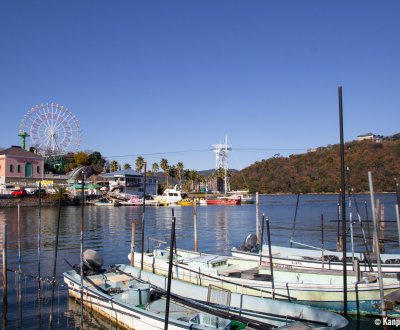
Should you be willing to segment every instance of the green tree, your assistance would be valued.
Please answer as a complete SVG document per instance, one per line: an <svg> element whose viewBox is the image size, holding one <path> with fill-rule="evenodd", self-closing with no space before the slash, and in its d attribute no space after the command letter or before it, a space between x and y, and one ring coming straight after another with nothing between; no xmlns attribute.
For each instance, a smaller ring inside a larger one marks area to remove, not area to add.
<svg viewBox="0 0 400 330"><path fill-rule="evenodd" d="M169 170L170 166L169 168L168 160L164 158L162 158L160 162L160 166L163 171L164 171L164 175L166 179L166 186L168 187Z"/></svg>
<svg viewBox="0 0 400 330"><path fill-rule="evenodd" d="M118 169L119 165L117 161L113 160L112 162L111 160L110 167L110 171L113 172L118 171Z"/></svg>
<svg viewBox="0 0 400 330"><path fill-rule="evenodd" d="M176 166L177 176L179 180L179 185L183 184L182 183L182 180L183 176L184 166L182 162L178 162Z"/></svg>
<svg viewBox="0 0 400 330"><path fill-rule="evenodd" d="M136 172L141 173L142 170L144 165L144 158L142 156L138 156L136 159L135 164L135 168Z"/></svg>
<svg viewBox="0 0 400 330"><path fill-rule="evenodd" d="M88 156L88 162L91 167L92 165L93 170L98 174L102 172L103 172L105 161L100 152L95 151Z"/></svg>
<svg viewBox="0 0 400 330"><path fill-rule="evenodd" d="M153 175L157 175L156 174L159 170L159 166L157 162L155 162L152 164L152 168L151 168Z"/></svg>
<svg viewBox="0 0 400 330"><path fill-rule="evenodd" d="M131 165L127 163L125 163L123 167L125 169L131 169Z"/></svg>

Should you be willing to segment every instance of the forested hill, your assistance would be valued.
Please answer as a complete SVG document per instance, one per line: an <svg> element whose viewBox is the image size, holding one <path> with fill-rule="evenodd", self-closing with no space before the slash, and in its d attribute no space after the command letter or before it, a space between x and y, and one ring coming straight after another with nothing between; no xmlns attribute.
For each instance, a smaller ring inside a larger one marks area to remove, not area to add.
<svg viewBox="0 0 400 330"><path fill-rule="evenodd" d="M293 155L286 157L277 157L257 162L239 172L233 174L231 178L231 190L247 188L252 192L267 193L319 193L338 192L341 186L340 177L340 144L318 148L305 154ZM400 184L400 141L398 134L390 138L386 138L380 143L369 141L353 141L345 144L345 167L350 169L346 172L346 179L350 177L350 184L356 193L369 191L368 180L368 171L372 172L374 192L391 192L396 191L396 178Z"/></svg>

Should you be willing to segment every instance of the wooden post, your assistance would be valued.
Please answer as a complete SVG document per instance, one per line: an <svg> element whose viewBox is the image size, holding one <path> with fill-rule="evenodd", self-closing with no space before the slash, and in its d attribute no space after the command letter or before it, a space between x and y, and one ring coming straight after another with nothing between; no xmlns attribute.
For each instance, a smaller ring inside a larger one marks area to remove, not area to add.
<svg viewBox="0 0 400 330"><path fill-rule="evenodd" d="M375 205L373 210L373 214L379 223L380 209L380 201L378 198L376 201L376 205L374 204ZM377 245L375 240L373 240L373 245L372 252L375 253L376 253L377 249L378 246L379 248L379 244ZM379 242L379 238L377 241Z"/></svg>
<svg viewBox="0 0 400 330"><path fill-rule="evenodd" d="M256 192L256 229L257 243L261 244L264 242L260 242L259 229L259 199L258 192Z"/></svg>
<svg viewBox="0 0 400 330"><path fill-rule="evenodd" d="M272 293L272 299L275 299L275 291L274 282L273 265L272 250L271 245L272 245L271 241L270 230L269 219L267 215L266 219L267 229L268 242L269 254L270 269L271 275Z"/></svg>
<svg viewBox="0 0 400 330"><path fill-rule="evenodd" d="M165 317L164 330L168 330L169 312L170 302L171 284L172 276L173 258L173 254L175 242L175 229L176 219L174 215L172 216L171 237L170 244L169 265L168 270L167 289L166 308L165 313ZM172 210L172 214L174 214L173 208Z"/></svg>
<svg viewBox="0 0 400 330"><path fill-rule="evenodd" d="M264 240L264 228L265 216L263 212L262 216L261 237L261 242L265 241ZM260 244L260 266L262 265L263 251L263 244Z"/></svg>
<svg viewBox="0 0 400 330"><path fill-rule="evenodd" d="M197 220L197 201L195 197L193 207L194 207L193 212L194 212L193 216L194 214L194 251L197 252L198 252L198 237Z"/></svg>
<svg viewBox="0 0 400 330"><path fill-rule="evenodd" d="M399 241L399 248L400 246L400 222L399 209L399 205L397 204L395 205L396 215L398 229Z"/></svg>
<svg viewBox="0 0 400 330"><path fill-rule="evenodd" d="M132 225L131 242L131 255L130 264L133 268L134 266L134 260L135 242L135 225L136 225L135 221L132 221L131 227Z"/></svg>
<svg viewBox="0 0 400 330"><path fill-rule="evenodd" d="M322 268L324 268L324 223L323 214L321 214L321 238L322 254L321 258L322 264Z"/></svg>
<svg viewBox="0 0 400 330"><path fill-rule="evenodd" d="M385 306L384 298L383 283L381 265L380 255L379 248L376 249L377 264L378 270L378 281L380 290L381 308L382 317L386 317ZM377 216L376 218L377 213L373 211L373 234L374 244L377 248L379 245L378 240L378 225ZM372 210L376 210L374 200L374 195L371 171L368 171L369 186L370 190L370 194Z"/></svg>
<svg viewBox="0 0 400 330"><path fill-rule="evenodd" d="M7 224L3 224L3 237L2 256L3 261L2 270L3 272L2 277L3 301L4 307L7 303L7 292L8 288L7 283Z"/></svg>
<svg viewBox="0 0 400 330"><path fill-rule="evenodd" d="M379 236L380 240L379 245L380 252L383 253L385 252L385 244L384 240L385 236L385 218L384 205L382 202L380 212L380 219L379 232Z"/></svg>
<svg viewBox="0 0 400 330"><path fill-rule="evenodd" d="M143 194L142 219L141 224L142 228L141 237L141 270L143 270L144 264L144 241L145 221L145 207L146 187L146 170L147 162L145 159L144 164L144 176L143 189L144 193Z"/></svg>

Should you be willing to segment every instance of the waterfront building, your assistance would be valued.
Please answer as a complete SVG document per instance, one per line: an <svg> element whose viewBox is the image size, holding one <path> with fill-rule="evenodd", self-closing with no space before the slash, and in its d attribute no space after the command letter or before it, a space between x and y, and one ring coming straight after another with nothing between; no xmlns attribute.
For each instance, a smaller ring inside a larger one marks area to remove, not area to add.
<svg viewBox="0 0 400 330"><path fill-rule="evenodd" d="M36 182L44 177L44 158L40 155L25 150L18 146L12 146L11 148L5 149L0 151L0 184L12 183L27 184Z"/></svg>
<svg viewBox="0 0 400 330"><path fill-rule="evenodd" d="M101 175L105 178L109 180L109 188L110 192L119 192L132 195L143 196L143 187L144 175L135 171L131 169L126 169L118 171L104 174ZM150 176L146 176L146 195L156 195L157 193L158 181L156 177Z"/></svg>

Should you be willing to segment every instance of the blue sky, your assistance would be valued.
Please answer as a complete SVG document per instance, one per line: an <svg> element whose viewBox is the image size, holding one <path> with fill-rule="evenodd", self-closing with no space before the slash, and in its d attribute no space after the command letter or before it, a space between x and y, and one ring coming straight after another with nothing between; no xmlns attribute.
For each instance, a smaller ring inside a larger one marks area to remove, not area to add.
<svg viewBox="0 0 400 330"><path fill-rule="evenodd" d="M309 148L339 143L338 86L343 86L344 132L346 142L355 139L358 135L370 132L386 136L399 133L400 86L400 1L265 1L212 0L192 1L89 1L42 1L2 1L0 5L0 108L2 114L0 136L0 147L19 144L18 129L21 120L31 107L41 103L54 102L67 107L80 121L83 138L80 150L95 150L122 163L133 163L138 155L143 155L150 164L166 157L171 165L183 161L185 168L200 170L214 168L215 158L210 146L223 142L226 135L232 150L229 155L229 167L240 169L278 153L285 155L304 152Z"/></svg>

